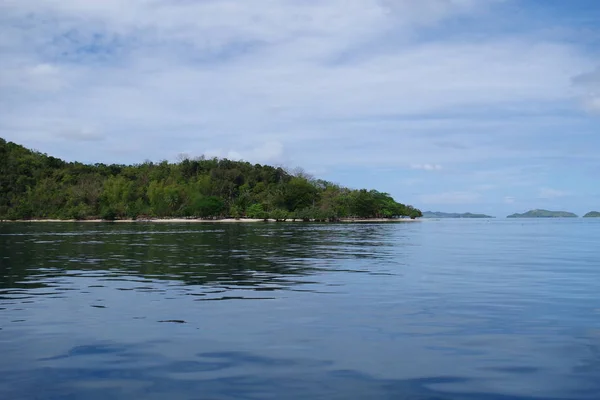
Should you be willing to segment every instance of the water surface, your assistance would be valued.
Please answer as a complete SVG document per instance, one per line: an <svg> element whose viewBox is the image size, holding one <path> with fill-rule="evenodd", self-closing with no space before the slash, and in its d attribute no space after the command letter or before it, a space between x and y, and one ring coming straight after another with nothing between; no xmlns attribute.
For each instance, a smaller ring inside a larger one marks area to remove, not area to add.
<svg viewBox="0 0 600 400"><path fill-rule="evenodd" d="M0 399L319 399L600 399L600 220L573 220L458 220L389 224L109 224L65 223L0 224Z"/></svg>

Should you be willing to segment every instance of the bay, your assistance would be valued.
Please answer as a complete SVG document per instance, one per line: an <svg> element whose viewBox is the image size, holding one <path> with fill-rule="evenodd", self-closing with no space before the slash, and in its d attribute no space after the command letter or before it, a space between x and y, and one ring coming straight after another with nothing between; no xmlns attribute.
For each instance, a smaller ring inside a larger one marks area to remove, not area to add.
<svg viewBox="0 0 600 400"><path fill-rule="evenodd" d="M537 220L498 220L425 221L414 223L355 224L266 223L248 224L182 224L0 223L0 399L315 399L599 399L600 391L600 221L579 219Z"/></svg>

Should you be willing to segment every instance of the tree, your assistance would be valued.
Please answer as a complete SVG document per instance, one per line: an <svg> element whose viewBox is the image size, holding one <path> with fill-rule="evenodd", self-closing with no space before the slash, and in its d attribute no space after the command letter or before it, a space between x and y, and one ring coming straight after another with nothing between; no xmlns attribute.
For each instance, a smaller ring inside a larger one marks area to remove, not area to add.
<svg viewBox="0 0 600 400"><path fill-rule="evenodd" d="M283 188L283 201L287 210L291 211L302 208L313 206L317 199L317 189L309 182L305 178L294 177Z"/></svg>
<svg viewBox="0 0 600 400"><path fill-rule="evenodd" d="M268 218L268 214L264 211L262 204L254 204L249 207L247 211L247 215L249 218L258 219L264 219Z"/></svg>
<svg viewBox="0 0 600 400"><path fill-rule="evenodd" d="M285 210L280 209L276 209L270 213L270 218L275 219L277 222L284 221L288 218L288 212Z"/></svg>
<svg viewBox="0 0 600 400"><path fill-rule="evenodd" d="M372 217L376 216L377 206L375 198L372 193L364 189L354 193L351 197L350 205L351 213L356 216L362 218L366 218Z"/></svg>
<svg viewBox="0 0 600 400"><path fill-rule="evenodd" d="M176 217L180 216L209 218L226 215L266 219L270 216L277 220L296 218L304 220L331 221L350 216L369 218L407 216L415 218L422 215L415 207L398 203L388 194L370 190L352 190L327 181L315 179L300 169L288 174L283 168L238 161L182 157L175 163L146 161L137 165L105 164L99 163L91 165L74 162L66 162L0 139L0 219L57 218L101 218L108 219L135 218L139 216Z"/></svg>
<svg viewBox="0 0 600 400"><path fill-rule="evenodd" d="M214 196L200 196L195 199L193 207L194 213L192 214L202 218L215 217L222 215L225 208L225 203L221 198Z"/></svg>

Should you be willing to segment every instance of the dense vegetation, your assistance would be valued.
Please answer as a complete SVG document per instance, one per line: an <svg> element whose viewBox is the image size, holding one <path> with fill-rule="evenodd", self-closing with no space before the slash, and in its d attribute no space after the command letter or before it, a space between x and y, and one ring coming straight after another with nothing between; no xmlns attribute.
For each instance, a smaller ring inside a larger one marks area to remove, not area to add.
<svg viewBox="0 0 600 400"><path fill-rule="evenodd" d="M600 212L595 211L591 211L589 212L582 217L586 218L600 218Z"/></svg>
<svg viewBox="0 0 600 400"><path fill-rule="evenodd" d="M493 218L495 217L483 214L477 214L468 212L466 213L448 213L436 211L435 212L431 211L426 211L422 213L424 218Z"/></svg>
<svg viewBox="0 0 600 400"><path fill-rule="evenodd" d="M507 216L507 218L575 218L578 216L575 214L570 212L560 211L553 211L538 209L534 210L531 210L525 213L521 214L517 213Z"/></svg>
<svg viewBox="0 0 600 400"><path fill-rule="evenodd" d="M367 218L419 217L422 213L414 207L398 203L388 194L372 190L352 190L327 181L317 180L301 172L291 173L277 167L213 158L184 159L177 163L162 162L158 163L148 162L132 166L99 164L89 165L76 162L68 162L30 150L0 138L0 219L22 219L45 218L74 219L101 218L106 219L184 217L210 218L229 217L272 218L278 220L295 218L305 220L333 221L340 218L350 217Z"/></svg>

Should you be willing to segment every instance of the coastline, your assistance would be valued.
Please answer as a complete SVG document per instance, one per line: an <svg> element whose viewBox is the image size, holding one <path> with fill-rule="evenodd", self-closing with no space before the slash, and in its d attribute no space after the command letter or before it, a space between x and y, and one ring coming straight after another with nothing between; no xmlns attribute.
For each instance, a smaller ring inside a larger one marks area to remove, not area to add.
<svg viewBox="0 0 600 400"><path fill-rule="evenodd" d="M80 220L70 219L66 220L62 219L42 219L20 220L0 220L0 223L257 223L262 222L264 223L275 222L279 223L284 222L295 222L300 223L316 221L305 221L298 219L287 219L284 221L277 221L274 219L259 219L243 218L237 219L233 218L213 219L171 218L162 219L152 218L153 219L119 220L106 220L98 219ZM325 221L321 223L393 223L416 222L420 222L420 219L396 218L387 219L385 218L374 218L362 219L344 218L333 222Z"/></svg>

